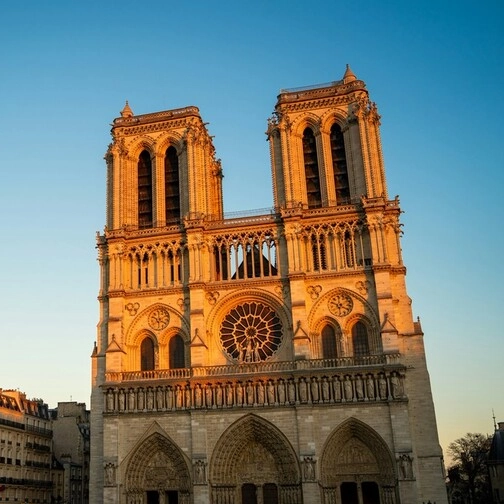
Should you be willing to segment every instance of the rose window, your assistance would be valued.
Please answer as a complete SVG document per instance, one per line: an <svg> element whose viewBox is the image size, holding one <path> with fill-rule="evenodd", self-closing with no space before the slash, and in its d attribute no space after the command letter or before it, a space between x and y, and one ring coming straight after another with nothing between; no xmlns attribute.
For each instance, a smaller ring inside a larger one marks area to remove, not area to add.
<svg viewBox="0 0 504 504"><path fill-rule="evenodd" d="M269 359L279 348L282 338L282 324L276 312L268 306L258 302L246 302L232 309L226 316L221 324L220 337L223 348L231 358L240 362L257 362Z"/></svg>

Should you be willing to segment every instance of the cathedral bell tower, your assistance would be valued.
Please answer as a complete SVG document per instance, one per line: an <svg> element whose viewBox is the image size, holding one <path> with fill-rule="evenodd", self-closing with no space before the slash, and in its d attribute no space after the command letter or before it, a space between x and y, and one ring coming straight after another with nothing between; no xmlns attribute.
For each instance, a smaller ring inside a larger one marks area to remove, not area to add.
<svg viewBox="0 0 504 504"><path fill-rule="evenodd" d="M181 224L185 220L206 218L223 219L222 199L221 172L220 162L215 159L215 148L196 107L190 107L152 114L134 116L127 102L119 118L115 119L112 128L113 141L106 155L107 167L107 229L149 229Z"/></svg>
<svg viewBox="0 0 504 504"><path fill-rule="evenodd" d="M328 84L282 91L279 97L268 128L274 187L274 206L290 209L296 208L313 209L341 206L358 201L362 198L387 198L387 191L379 135L379 117L375 104L369 101L368 92L363 81L357 79L348 66L343 80Z"/></svg>

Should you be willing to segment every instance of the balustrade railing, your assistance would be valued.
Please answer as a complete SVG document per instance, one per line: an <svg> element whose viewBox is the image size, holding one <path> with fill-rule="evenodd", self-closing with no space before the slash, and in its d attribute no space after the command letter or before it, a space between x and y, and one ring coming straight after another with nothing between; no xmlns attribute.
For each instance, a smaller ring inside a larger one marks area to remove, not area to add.
<svg viewBox="0 0 504 504"><path fill-rule="evenodd" d="M240 364L172 369L163 369L144 371L108 372L105 376L106 382L119 382L153 380L174 380L209 377L218 377L238 375L282 373L300 370L320 370L334 368L342 368L360 366L395 365L400 364L400 353L393 353L355 357L351 356L332 359L312 359L293 361L280 361L245 363Z"/></svg>

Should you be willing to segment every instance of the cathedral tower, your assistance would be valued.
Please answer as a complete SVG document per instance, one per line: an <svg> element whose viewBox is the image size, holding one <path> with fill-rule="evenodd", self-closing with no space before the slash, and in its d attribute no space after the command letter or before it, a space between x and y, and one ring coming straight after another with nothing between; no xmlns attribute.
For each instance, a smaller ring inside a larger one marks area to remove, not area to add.
<svg viewBox="0 0 504 504"><path fill-rule="evenodd" d="M127 103L112 127L112 142L107 153L107 227L97 239L101 272L99 333L92 358L92 436L90 501L100 504L206 504L411 504L426 501L446 502L440 449L420 324L413 319L400 248L399 200L388 198L379 132L379 116L365 86L348 67L341 82L281 91L268 126L275 208L268 214L226 219L223 212L221 166L197 107L135 116Z"/></svg>

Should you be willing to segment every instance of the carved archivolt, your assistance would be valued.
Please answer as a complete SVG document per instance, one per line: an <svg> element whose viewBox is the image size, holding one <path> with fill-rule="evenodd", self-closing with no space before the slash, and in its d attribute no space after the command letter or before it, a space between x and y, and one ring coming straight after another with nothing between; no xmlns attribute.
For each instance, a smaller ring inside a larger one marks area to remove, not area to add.
<svg viewBox="0 0 504 504"><path fill-rule="evenodd" d="M321 482L324 487L333 487L344 481L354 481L355 475L366 475L370 480L374 480L380 485L390 486L395 484L396 475L395 466L395 461L386 443L376 431L362 422L354 418L350 418L334 430L325 443L321 459Z"/></svg>
<svg viewBox="0 0 504 504"><path fill-rule="evenodd" d="M178 447L169 439L157 431L145 439L132 455L126 468L125 487L126 493L142 490L177 489L182 492L189 492L191 485L191 479L189 467Z"/></svg>
<svg viewBox="0 0 504 504"><path fill-rule="evenodd" d="M301 139L304 131L307 127L312 129L315 135L320 134L320 118L316 115L312 113L307 113L300 116L295 119L292 124L292 128L293 134L297 134Z"/></svg>
<svg viewBox="0 0 504 504"><path fill-rule="evenodd" d="M339 124L343 128L348 118L347 110L341 109L328 109L320 118L321 129L324 133L329 134L331 128L335 123Z"/></svg>
<svg viewBox="0 0 504 504"><path fill-rule="evenodd" d="M279 485L298 485L301 480L301 470L295 452L287 439L281 431L269 422L251 413L237 421L226 430L215 447L210 466L210 480L213 485L239 485L246 481L258 484L269 482Z"/></svg>

